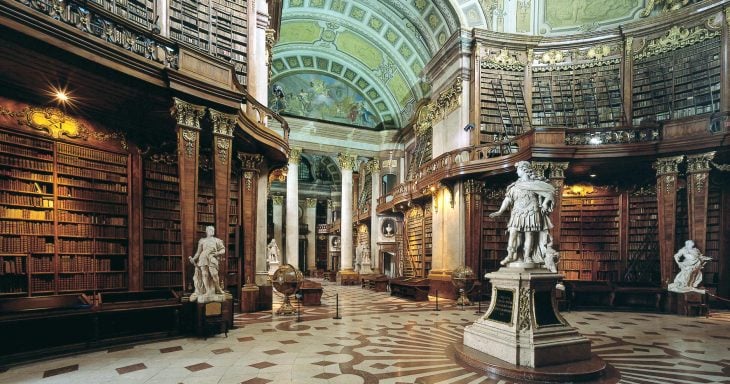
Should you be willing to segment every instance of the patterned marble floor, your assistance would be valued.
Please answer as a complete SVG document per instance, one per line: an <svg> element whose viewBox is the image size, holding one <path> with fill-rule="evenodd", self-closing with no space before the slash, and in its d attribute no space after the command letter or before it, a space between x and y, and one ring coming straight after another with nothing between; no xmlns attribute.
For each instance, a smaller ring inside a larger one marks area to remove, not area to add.
<svg viewBox="0 0 730 384"><path fill-rule="evenodd" d="M461 308L448 300L439 300L440 311L435 311L435 300L416 303L355 287L341 287L324 282L323 306L303 308L300 323L295 316L274 316L271 312L237 315L235 321L237 329L230 331L227 338L222 335L206 339L186 338L111 349L13 367L0 374L0 383L74 383L146 383L163 384L244 383L248 384L285 383L506 383L463 368L454 360L451 345L461 340L463 327L477 319L476 306ZM689 318L670 315L624 312L574 312L562 313L570 323L591 339L593 351L619 371L622 383L730 383L730 312L713 312L709 318ZM341 320L333 319L337 294L339 298Z"/></svg>

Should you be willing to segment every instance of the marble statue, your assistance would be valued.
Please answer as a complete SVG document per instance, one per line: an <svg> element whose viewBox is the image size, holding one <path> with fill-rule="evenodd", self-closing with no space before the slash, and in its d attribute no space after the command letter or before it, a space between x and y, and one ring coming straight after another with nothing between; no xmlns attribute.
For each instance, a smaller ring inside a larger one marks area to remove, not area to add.
<svg viewBox="0 0 730 384"><path fill-rule="evenodd" d="M684 246L673 256L680 269L673 282L668 285L668 290L675 292L688 292L692 291L704 293L704 289L697 289L702 280L702 269L707 261L713 258L702 255L700 251L696 248L693 240L687 240Z"/></svg>
<svg viewBox="0 0 730 384"><path fill-rule="evenodd" d="M362 255L364 246L362 244L358 244L355 249L355 256L353 266L354 264L354 271L358 273L360 272L360 270L362 259Z"/></svg>
<svg viewBox="0 0 730 384"><path fill-rule="evenodd" d="M507 256L499 263L503 266L511 262L543 263L549 254L552 258L557 253L551 247L552 240L549 231L552 227L549 216L553 208L555 188L535 173L530 163L526 161L520 161L515 164L518 180L507 187L504 199L498 211L492 213L488 216L493 218L501 215L510 209L510 218L508 224L508 231Z"/></svg>
<svg viewBox="0 0 730 384"><path fill-rule="evenodd" d="M279 259L279 255L280 251L275 239L271 239L270 243L267 246L267 259L266 261L268 265L269 274L273 274L278 268L280 264Z"/></svg>
<svg viewBox="0 0 730 384"><path fill-rule="evenodd" d="M207 302L210 301L223 301L223 297L224 291L220 284L219 269L220 261L220 257L225 254L225 246L222 240L214 236L216 229L212 226L206 226L206 237L200 239L196 253L188 259L195 266L195 270L193 278L195 291L190 298L191 301Z"/></svg>

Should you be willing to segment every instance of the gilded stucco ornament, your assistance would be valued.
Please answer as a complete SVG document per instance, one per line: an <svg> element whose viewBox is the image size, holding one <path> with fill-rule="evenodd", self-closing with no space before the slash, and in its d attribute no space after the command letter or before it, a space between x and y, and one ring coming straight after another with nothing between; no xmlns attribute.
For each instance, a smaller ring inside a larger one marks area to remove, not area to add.
<svg viewBox="0 0 730 384"><path fill-rule="evenodd" d="M216 148L219 158L220 162L226 164L228 157L228 151L231 145L231 139L224 137L216 137Z"/></svg>
<svg viewBox="0 0 730 384"><path fill-rule="evenodd" d="M517 322L517 326L519 330L529 330L531 327L531 318L530 314L532 310L531 305L531 293L532 293L530 288L523 287L519 289L518 317Z"/></svg>
<svg viewBox="0 0 730 384"><path fill-rule="evenodd" d="M194 152L196 143L198 139L198 131L191 129L183 128L181 135L184 141L185 153L186 157L190 159L194 157Z"/></svg>
<svg viewBox="0 0 730 384"><path fill-rule="evenodd" d="M507 48L501 48L499 53L489 54L481 58L480 62L483 69L500 69L514 71L524 70L525 64L521 62L512 54L511 54Z"/></svg>
<svg viewBox="0 0 730 384"><path fill-rule="evenodd" d="M231 137L233 136L233 132L235 125L236 120L236 116L231 114L227 114L211 109L210 108L210 113L213 126L213 133L216 134Z"/></svg>
<svg viewBox="0 0 730 384"><path fill-rule="evenodd" d="M283 205L284 201L284 196L282 195L272 195L272 201L274 205Z"/></svg>
<svg viewBox="0 0 730 384"><path fill-rule="evenodd" d="M667 12L676 10L680 8L689 4L691 0L648 0L643 10L640 14L640 17L648 17L654 9L655 7L663 5L662 12Z"/></svg>
<svg viewBox="0 0 730 384"><path fill-rule="evenodd" d="M174 102L174 105L171 112L172 116L176 119L177 124L200 130L200 120L204 113L204 108L201 106L194 105L177 98L173 98Z"/></svg>
<svg viewBox="0 0 730 384"><path fill-rule="evenodd" d="M540 61L545 64L554 64L563 63L566 58L562 51L555 50L549 50L540 57Z"/></svg>
<svg viewBox="0 0 730 384"><path fill-rule="evenodd" d="M301 148L290 148L289 156L288 160L288 164L291 164L296 165L300 164L302 152Z"/></svg>
<svg viewBox="0 0 730 384"><path fill-rule="evenodd" d="M242 164L242 169L247 170L258 171L259 168L263 160L263 155L259 154L254 154L239 152L237 155Z"/></svg>
<svg viewBox="0 0 730 384"><path fill-rule="evenodd" d="M700 26L689 28L678 26L673 26L666 35L649 41L643 49L635 54L634 57L637 60L643 59L663 53L668 52L691 45L712 38L717 37L721 35L721 30L716 30L712 31Z"/></svg>
<svg viewBox="0 0 730 384"><path fill-rule="evenodd" d="M356 159L356 155L349 154L343 153L339 153L337 158L338 162L339 165L342 170L353 170L355 167Z"/></svg>

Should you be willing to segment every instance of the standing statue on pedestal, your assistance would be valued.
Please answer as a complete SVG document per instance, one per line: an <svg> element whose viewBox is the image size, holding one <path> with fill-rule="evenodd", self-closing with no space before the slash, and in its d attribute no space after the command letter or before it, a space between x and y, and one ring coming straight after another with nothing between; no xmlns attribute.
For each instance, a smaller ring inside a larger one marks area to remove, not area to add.
<svg viewBox="0 0 730 384"><path fill-rule="evenodd" d="M674 282L668 285L668 290L675 292L685 292L694 291L704 293L704 289L697 289L702 280L702 269L707 261L713 258L702 255L700 251L696 248L693 240L687 240L684 247L678 250L674 258L680 268L680 272L675 277Z"/></svg>
<svg viewBox="0 0 730 384"><path fill-rule="evenodd" d="M216 229L212 226L206 226L206 237L200 239L196 253L188 259L195 267L195 272L193 276L195 291L190 298L191 301L207 302L212 301L224 301L224 291L220 284L219 272L220 258L225 252L225 246L222 240L214 236Z"/></svg>
<svg viewBox="0 0 730 384"><path fill-rule="evenodd" d="M279 248L277 244L275 239L271 239L270 243L267 246L267 261L269 274L273 274L278 268L280 264L279 260Z"/></svg>
<svg viewBox="0 0 730 384"><path fill-rule="evenodd" d="M555 188L535 173L529 162L521 161L515 164L518 180L507 187L504 199L499 210L488 215L493 218L502 215L508 208L511 214L508 224L508 231L507 256L499 263L503 266L511 262L543 263L547 256L553 257L556 253L551 247L553 241L548 231L553 227L548 216L553 209Z"/></svg>

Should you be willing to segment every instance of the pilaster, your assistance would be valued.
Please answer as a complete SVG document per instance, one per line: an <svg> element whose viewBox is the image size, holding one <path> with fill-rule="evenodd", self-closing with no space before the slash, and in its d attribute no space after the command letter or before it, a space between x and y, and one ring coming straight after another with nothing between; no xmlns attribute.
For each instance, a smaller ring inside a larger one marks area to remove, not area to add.
<svg viewBox="0 0 730 384"><path fill-rule="evenodd" d="M653 165L656 170L657 182L658 226L658 237L660 256L660 269L662 286L666 287L674 274L674 262L673 257L675 245L676 227L677 189L678 166L682 161L684 156L680 156L660 158Z"/></svg>
<svg viewBox="0 0 730 384"><path fill-rule="evenodd" d="M215 225L217 237L221 238L226 246L227 251L229 248L229 221L230 187L233 129L235 125L235 116L219 112L211 109L210 113L213 126L213 140L212 144L214 185L215 195L214 199L215 203ZM228 263L222 262L219 269L221 282L226 282Z"/></svg>
<svg viewBox="0 0 730 384"><path fill-rule="evenodd" d="M256 269L258 265L256 247L257 240L258 198L258 184L260 168L263 160L263 155L238 152L237 156L241 163L242 173L240 202L241 207L242 227L244 235L242 241L243 263L241 280L243 284L243 291L241 305L241 312L254 312L257 308L258 288L255 283L256 279Z"/></svg>
<svg viewBox="0 0 730 384"><path fill-rule="evenodd" d="M706 248L707 227L708 195L710 171L710 163L715 155L715 151L706 153L687 156L687 185L688 215L689 221L688 225L689 233L689 239L692 239L700 250L704 252Z"/></svg>

